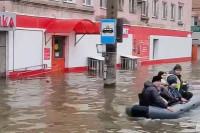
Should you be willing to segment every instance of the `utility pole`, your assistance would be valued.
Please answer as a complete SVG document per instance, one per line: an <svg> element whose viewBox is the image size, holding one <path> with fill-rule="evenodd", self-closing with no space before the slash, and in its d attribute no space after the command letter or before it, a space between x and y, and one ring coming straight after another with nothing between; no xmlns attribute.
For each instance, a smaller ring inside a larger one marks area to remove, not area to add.
<svg viewBox="0 0 200 133"><path fill-rule="evenodd" d="M106 76L105 74L104 84L104 88L114 88L116 85L116 57L117 53L116 55L117 47L117 41L115 38L115 44L106 44L105 62L105 66L104 68L105 72ZM117 19L118 9L118 0L107 0L107 11L106 18L109 19Z"/></svg>

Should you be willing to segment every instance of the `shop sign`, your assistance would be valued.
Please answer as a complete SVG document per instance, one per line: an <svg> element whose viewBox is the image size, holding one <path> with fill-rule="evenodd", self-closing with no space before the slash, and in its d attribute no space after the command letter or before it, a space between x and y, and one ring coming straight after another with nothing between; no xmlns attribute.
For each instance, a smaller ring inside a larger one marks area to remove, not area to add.
<svg viewBox="0 0 200 133"><path fill-rule="evenodd" d="M50 60L50 48L44 48L44 60Z"/></svg>
<svg viewBox="0 0 200 133"><path fill-rule="evenodd" d="M128 38L129 30L128 28L123 28L123 38Z"/></svg>
<svg viewBox="0 0 200 133"><path fill-rule="evenodd" d="M14 31L16 28L16 14L8 12L0 12L0 30L3 31Z"/></svg>
<svg viewBox="0 0 200 133"><path fill-rule="evenodd" d="M104 44L115 44L116 36L116 20L114 19L102 19L101 22L101 43Z"/></svg>

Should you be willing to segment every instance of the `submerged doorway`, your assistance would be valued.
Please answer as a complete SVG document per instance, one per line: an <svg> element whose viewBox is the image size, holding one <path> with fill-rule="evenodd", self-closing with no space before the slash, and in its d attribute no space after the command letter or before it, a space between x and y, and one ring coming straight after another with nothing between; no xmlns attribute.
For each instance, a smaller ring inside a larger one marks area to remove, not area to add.
<svg viewBox="0 0 200 133"><path fill-rule="evenodd" d="M52 70L55 71L64 71L65 65L65 40L66 38L62 36L54 36L53 38L52 49L53 47L52 52Z"/></svg>

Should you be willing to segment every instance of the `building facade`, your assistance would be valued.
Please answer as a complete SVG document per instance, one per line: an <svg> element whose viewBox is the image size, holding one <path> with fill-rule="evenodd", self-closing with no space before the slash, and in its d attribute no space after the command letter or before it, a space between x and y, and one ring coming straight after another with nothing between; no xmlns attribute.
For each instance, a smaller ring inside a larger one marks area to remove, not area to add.
<svg viewBox="0 0 200 133"><path fill-rule="evenodd" d="M193 0L192 3L192 13L191 28L192 33L193 31L192 36L192 43L193 45L192 50L193 48L192 52L192 56L193 60L197 60L200 59L200 1L196 0Z"/></svg>
<svg viewBox="0 0 200 133"><path fill-rule="evenodd" d="M191 20L187 17L192 15L190 11L192 7L192 2L187 0L119 0L119 8L118 17L120 18L124 18L124 23L129 24L127 25L145 26L155 28L169 29L172 30L190 31L190 26ZM94 6L96 10L95 11L95 18L97 21L102 18L105 18L106 10L106 5L104 4L102 5L101 3L106 3L106 0L100 0L98 1L94 1L96 2Z"/></svg>
<svg viewBox="0 0 200 133"><path fill-rule="evenodd" d="M11 76L22 75L24 73L17 73L20 71L35 70L36 71L44 67L52 71L63 69L70 71L87 70L87 57L100 57L102 54L97 52L96 45L101 43L100 40L100 28L99 24L100 20L106 18L106 0L11 0L9 1L0 1L0 12L10 12L16 14L16 27L15 31L8 31L6 34L6 40L4 44L6 45L6 73ZM125 55L130 56L138 56L142 58L142 64L148 64L172 62L183 61L187 61L191 60L191 56L192 42L190 29L191 25L191 14L192 2L187 0L118 0L118 17L124 19L124 26L123 43L118 43L117 54L117 64L120 64L120 57Z"/></svg>
<svg viewBox="0 0 200 133"><path fill-rule="evenodd" d="M200 23L199 24L200 10L200 2L197 0L192 0L192 17L191 26L198 26Z"/></svg>

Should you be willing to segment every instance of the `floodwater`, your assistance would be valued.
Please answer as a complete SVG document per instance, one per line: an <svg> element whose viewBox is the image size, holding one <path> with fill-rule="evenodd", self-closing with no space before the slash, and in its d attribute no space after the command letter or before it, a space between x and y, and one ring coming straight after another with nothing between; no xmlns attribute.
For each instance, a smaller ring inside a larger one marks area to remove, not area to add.
<svg viewBox="0 0 200 133"><path fill-rule="evenodd" d="M159 70L168 71L176 64L164 64L166 65L147 66L141 67L136 71L126 71L118 70L117 75L117 85L116 89L103 89L103 81L101 78L89 76L85 73L64 73L66 74L59 73L50 75L46 77L36 78L26 80L0 81L0 133L136 133L140 132L142 133L183 132L187 133L190 132L200 132L200 108L192 110L185 114L184 117L174 120L160 120L158 119L154 120L141 118L137 119L128 117L125 113L126 106L131 105L139 101L137 95L143 87L144 81L151 80L152 76L158 72ZM190 82L190 84L194 93L200 92L200 62L187 62L185 63L180 63L183 68L183 77Z"/></svg>

